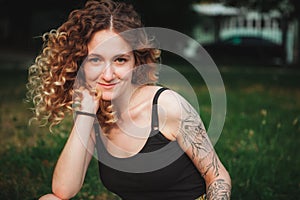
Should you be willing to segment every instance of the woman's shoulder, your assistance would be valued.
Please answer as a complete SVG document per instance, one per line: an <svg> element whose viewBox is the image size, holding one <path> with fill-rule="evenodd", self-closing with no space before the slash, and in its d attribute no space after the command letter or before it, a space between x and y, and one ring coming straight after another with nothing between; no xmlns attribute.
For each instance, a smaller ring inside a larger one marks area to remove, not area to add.
<svg viewBox="0 0 300 200"><path fill-rule="evenodd" d="M157 96L157 102L158 106L171 111L177 111L180 109L180 105L182 105L182 102L186 100L180 95L180 94L173 90L172 89L161 86L153 85L155 86L150 85L152 86L146 86L142 89L144 90L143 92L145 99L147 96L148 100L153 100L156 94ZM163 88L165 88L167 89L163 91L158 95L158 91ZM149 98L150 96L153 98Z"/></svg>
<svg viewBox="0 0 300 200"><path fill-rule="evenodd" d="M157 100L157 109L159 118L160 130L163 135L169 140L171 141L175 141L176 139L177 132L180 124L182 111L181 108L181 98L182 98L178 93L171 89L168 89L161 92ZM159 87L156 91L158 91L158 90L163 87Z"/></svg>
<svg viewBox="0 0 300 200"><path fill-rule="evenodd" d="M180 115L181 111L181 101L184 99L177 92L169 88L167 88L159 93L159 90L166 87L158 86L149 86L147 89L151 97L149 99L153 104L156 97L159 115L163 113L165 116L166 114L168 118L176 118Z"/></svg>
<svg viewBox="0 0 300 200"><path fill-rule="evenodd" d="M159 96L160 100L162 98L178 98L178 96L181 96L178 93L171 89L170 88L158 85L147 85L143 87L143 92L144 94L148 93L146 94L151 94L152 96L156 96L155 95L159 90L164 88L165 89Z"/></svg>

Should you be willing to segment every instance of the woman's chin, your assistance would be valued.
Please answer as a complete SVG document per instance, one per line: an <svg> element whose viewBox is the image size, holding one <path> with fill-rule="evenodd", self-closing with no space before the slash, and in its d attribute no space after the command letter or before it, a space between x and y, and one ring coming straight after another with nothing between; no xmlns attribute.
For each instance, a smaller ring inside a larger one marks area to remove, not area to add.
<svg viewBox="0 0 300 200"><path fill-rule="evenodd" d="M103 92L101 98L102 100L107 101L111 101L113 98L113 94L109 93L109 94L105 92Z"/></svg>

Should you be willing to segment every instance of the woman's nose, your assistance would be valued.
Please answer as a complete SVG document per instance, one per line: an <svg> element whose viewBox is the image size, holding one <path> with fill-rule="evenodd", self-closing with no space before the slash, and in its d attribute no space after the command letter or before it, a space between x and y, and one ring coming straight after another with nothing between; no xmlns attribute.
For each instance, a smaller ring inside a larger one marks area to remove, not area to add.
<svg viewBox="0 0 300 200"><path fill-rule="evenodd" d="M102 76L103 80L108 81L110 81L114 79L114 70L113 66L111 66L110 64L108 65L103 69Z"/></svg>

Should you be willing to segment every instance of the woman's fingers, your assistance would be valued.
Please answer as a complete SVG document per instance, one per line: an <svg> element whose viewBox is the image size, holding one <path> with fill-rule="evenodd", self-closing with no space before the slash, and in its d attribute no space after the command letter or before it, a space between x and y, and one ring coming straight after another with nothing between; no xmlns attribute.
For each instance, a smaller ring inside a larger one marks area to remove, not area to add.
<svg viewBox="0 0 300 200"><path fill-rule="evenodd" d="M99 88L95 87L96 88L92 88L90 91L91 95L93 95L95 99L95 100L99 101L101 97L101 92Z"/></svg>
<svg viewBox="0 0 300 200"><path fill-rule="evenodd" d="M101 97L101 91L97 88L86 88L82 86L79 88L74 90L75 95L74 96L74 102L73 107L74 105L75 110L80 110L90 112L95 114L98 109L99 105L99 101Z"/></svg>
<svg viewBox="0 0 300 200"><path fill-rule="evenodd" d="M47 194L42 196L38 199L41 200L61 200L61 199L53 194Z"/></svg>

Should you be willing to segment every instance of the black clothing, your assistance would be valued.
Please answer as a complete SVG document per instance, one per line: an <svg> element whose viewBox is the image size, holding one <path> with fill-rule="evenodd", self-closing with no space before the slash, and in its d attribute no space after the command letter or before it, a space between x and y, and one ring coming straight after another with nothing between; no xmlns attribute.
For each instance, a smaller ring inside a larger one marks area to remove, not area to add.
<svg viewBox="0 0 300 200"><path fill-rule="evenodd" d="M152 118L151 131L150 135L141 151L138 154L128 158L117 158L111 155L105 148L100 135L96 130L97 148L97 152L99 156L99 169L101 181L107 189L118 195L125 200L193 200L205 193L205 182L199 172L190 159L182 150L176 141L171 141L164 137L162 133L158 129L157 100L161 92L162 92L167 88L160 88L156 93L153 100L152 111ZM132 161L141 155L145 155L152 152L160 152L157 150L163 150L162 153L156 153L154 162L162 162L161 160L166 158L166 156L160 158L160 155L166 155L170 154L169 158L172 160L169 164L161 167L155 170L151 170L144 172L136 172L142 167L148 167L153 162L142 162L135 165ZM116 166L123 166L130 171L119 170L102 161L107 156L109 160L108 162L116 163ZM172 159L175 155L179 155L176 159Z"/></svg>

